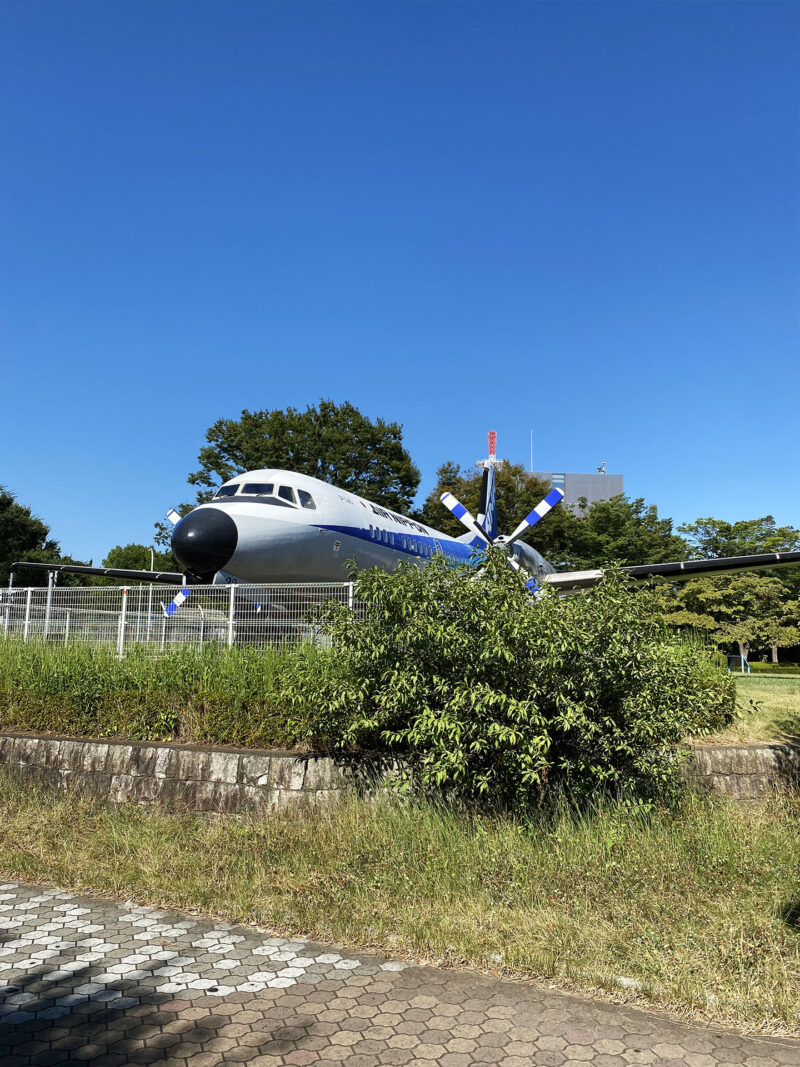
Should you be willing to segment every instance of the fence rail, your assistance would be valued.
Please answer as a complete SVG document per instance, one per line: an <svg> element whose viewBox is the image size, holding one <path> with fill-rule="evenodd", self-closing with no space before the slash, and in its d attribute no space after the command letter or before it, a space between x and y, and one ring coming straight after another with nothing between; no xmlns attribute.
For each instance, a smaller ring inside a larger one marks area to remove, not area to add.
<svg viewBox="0 0 800 1067"><path fill-rule="evenodd" d="M186 587L159 585L115 587L17 587L0 590L0 636L61 642L114 644L121 655L132 644L143 644L156 651L174 643L198 645L213 641L230 645L245 644L263 647L299 643L315 636L313 609L333 599L359 612L362 607L354 601L353 583L307 583L275 585L215 585Z"/></svg>

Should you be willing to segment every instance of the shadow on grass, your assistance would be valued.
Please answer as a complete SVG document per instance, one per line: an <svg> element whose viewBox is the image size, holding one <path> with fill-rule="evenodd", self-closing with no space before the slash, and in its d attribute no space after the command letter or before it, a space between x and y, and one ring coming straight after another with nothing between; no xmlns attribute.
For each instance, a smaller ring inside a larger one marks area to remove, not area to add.
<svg viewBox="0 0 800 1067"><path fill-rule="evenodd" d="M783 908L780 913L780 916L785 925L795 934L800 936L800 894L791 899Z"/></svg>

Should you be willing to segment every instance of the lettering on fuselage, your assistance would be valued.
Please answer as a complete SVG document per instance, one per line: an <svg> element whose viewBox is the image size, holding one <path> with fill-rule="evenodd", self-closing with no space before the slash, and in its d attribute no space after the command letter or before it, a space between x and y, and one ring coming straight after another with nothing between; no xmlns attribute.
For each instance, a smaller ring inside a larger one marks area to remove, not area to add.
<svg viewBox="0 0 800 1067"><path fill-rule="evenodd" d="M428 535L427 529L420 524L404 516L393 513L374 504L369 503L374 514L387 520L397 522L405 526L413 528L422 535Z"/></svg>

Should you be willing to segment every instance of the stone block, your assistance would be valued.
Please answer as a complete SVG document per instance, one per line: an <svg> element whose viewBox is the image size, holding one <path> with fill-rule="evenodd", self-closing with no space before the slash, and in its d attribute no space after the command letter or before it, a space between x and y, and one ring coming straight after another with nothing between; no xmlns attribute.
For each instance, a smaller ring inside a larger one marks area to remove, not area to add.
<svg viewBox="0 0 800 1067"><path fill-rule="evenodd" d="M52 739L42 739L39 749L39 759L40 765L49 768L59 768L61 761L62 743L60 739L50 738Z"/></svg>
<svg viewBox="0 0 800 1067"><path fill-rule="evenodd" d="M129 771L132 775L137 776L151 777L154 776L156 763L160 749L154 746L141 744L135 744L131 746L131 763Z"/></svg>
<svg viewBox="0 0 800 1067"><path fill-rule="evenodd" d="M69 740L63 740L60 757L62 772L74 772L83 768L83 752L86 742Z"/></svg>
<svg viewBox="0 0 800 1067"><path fill-rule="evenodd" d="M269 795L268 806L267 810L282 812L308 810L313 806L313 793L307 792L300 789L290 789L276 788Z"/></svg>
<svg viewBox="0 0 800 1067"><path fill-rule="evenodd" d="M287 756L277 756L272 759L269 784L271 788L283 790L302 790L306 771L306 763L302 758Z"/></svg>
<svg viewBox="0 0 800 1067"><path fill-rule="evenodd" d="M207 780L221 783L236 784L239 778L240 753L215 750L209 753L210 758L208 763Z"/></svg>
<svg viewBox="0 0 800 1067"><path fill-rule="evenodd" d="M100 772L95 773L86 773L81 776L82 786L88 793L100 799L107 800L111 789L111 785L113 777L110 773Z"/></svg>
<svg viewBox="0 0 800 1067"><path fill-rule="evenodd" d="M88 773L100 773L105 772L109 754L109 747L106 743L94 742L86 742L83 747L82 762L82 769Z"/></svg>
<svg viewBox="0 0 800 1067"><path fill-rule="evenodd" d="M167 747L156 749L156 756L153 770L153 774L156 779L167 779L176 777L179 769L179 760L177 750Z"/></svg>
<svg viewBox="0 0 800 1067"><path fill-rule="evenodd" d="M185 805L195 811L206 812L214 810L215 788L215 783L207 781L194 781L187 784L184 800Z"/></svg>
<svg viewBox="0 0 800 1067"><path fill-rule="evenodd" d="M239 811L241 806L241 797L240 788L237 784L227 782L219 781L214 783L214 790L211 810L222 813L235 813Z"/></svg>
<svg viewBox="0 0 800 1067"><path fill-rule="evenodd" d="M152 804L157 800L159 792L159 781L155 777L143 776L138 776L133 779L132 794L132 799L141 804Z"/></svg>
<svg viewBox="0 0 800 1067"><path fill-rule="evenodd" d="M305 767L304 790L322 790L329 791L335 789L344 789L348 784L352 784L351 777L348 773L346 768L337 765L332 758L324 757L313 757L306 760Z"/></svg>
<svg viewBox="0 0 800 1067"><path fill-rule="evenodd" d="M244 754L240 756L239 769L239 781L246 787L258 786L263 788L269 786L270 776L270 768L272 757L259 753L257 754Z"/></svg>
<svg viewBox="0 0 800 1067"><path fill-rule="evenodd" d="M116 743L109 745L108 759L106 767L107 771L113 775L130 774L133 763L133 752L134 746L127 744L122 744Z"/></svg>
<svg viewBox="0 0 800 1067"><path fill-rule="evenodd" d="M109 784L108 795L109 800L113 802L128 802L134 800L136 776L129 774L120 773L111 775L111 780Z"/></svg>
<svg viewBox="0 0 800 1067"><path fill-rule="evenodd" d="M177 750L178 762L175 775L188 781L206 781L208 777L208 769L210 761L210 755L209 751L190 749Z"/></svg>

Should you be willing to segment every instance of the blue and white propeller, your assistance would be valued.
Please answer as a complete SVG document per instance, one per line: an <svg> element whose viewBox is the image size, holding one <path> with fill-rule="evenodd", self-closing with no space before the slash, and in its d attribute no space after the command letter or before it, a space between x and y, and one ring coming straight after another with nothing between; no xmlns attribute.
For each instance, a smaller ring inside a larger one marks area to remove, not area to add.
<svg viewBox="0 0 800 1067"><path fill-rule="evenodd" d="M522 572L522 567L511 551L515 542L525 533L534 526L564 498L564 490L555 487L547 495L519 524L510 536L500 535L492 540L481 525L469 511L451 492L445 492L439 499L465 527L480 538L485 544L506 550L508 563L516 572ZM531 592L535 592L539 587L535 578L531 578L524 583Z"/></svg>

